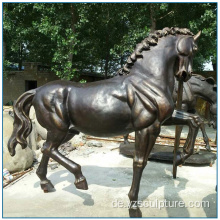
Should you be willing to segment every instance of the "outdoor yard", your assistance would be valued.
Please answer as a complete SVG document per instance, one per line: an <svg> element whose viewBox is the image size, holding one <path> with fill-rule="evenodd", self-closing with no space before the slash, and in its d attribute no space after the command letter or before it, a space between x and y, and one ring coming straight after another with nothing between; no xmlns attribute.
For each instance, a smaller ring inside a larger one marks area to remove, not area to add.
<svg viewBox="0 0 220 220"><path fill-rule="evenodd" d="M71 152L68 157L81 165L84 176L87 178L89 189L86 191L76 189L74 184L75 178L71 173L61 166L53 170L48 166L48 177L54 185L57 191L44 194L40 187L40 182L34 170L27 174L20 180L12 185L7 186L3 191L3 216L6 217L129 217L127 206L129 205L128 193L131 185L133 171L132 166L132 159L123 156L119 154L118 149L119 143L107 142L103 142L103 147L81 147ZM212 167L208 166L186 166L178 167L177 179L173 179L172 174L172 164L152 161L149 161L144 171L141 183L139 197L143 207L141 209L143 217L216 217L217 195L215 190L216 186L216 162ZM214 139L215 135L211 129L207 129L210 136ZM162 134L169 134L174 129L168 129Z"/></svg>

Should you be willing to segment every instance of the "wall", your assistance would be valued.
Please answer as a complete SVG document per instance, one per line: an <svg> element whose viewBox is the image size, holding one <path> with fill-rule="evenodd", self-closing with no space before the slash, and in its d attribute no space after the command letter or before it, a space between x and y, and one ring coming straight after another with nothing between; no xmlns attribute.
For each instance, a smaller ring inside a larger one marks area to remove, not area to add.
<svg viewBox="0 0 220 220"><path fill-rule="evenodd" d="M8 73L8 77L7 79L3 79L3 104L16 100L21 94L25 92L25 80L32 80L37 81L37 86L39 87L45 84L50 81L57 80L58 78L56 75L50 72L41 71L37 70L38 63L28 63L27 67L26 65L24 71L12 71Z"/></svg>
<svg viewBox="0 0 220 220"><path fill-rule="evenodd" d="M39 87L51 81L58 80L59 78L52 72L50 72L48 67L44 66L41 65L41 63L33 62L27 62L23 63L24 67L24 71L9 71L7 79L3 79L3 105L4 105L17 99L21 94L25 92L25 81L28 80L37 81L37 87ZM76 79L73 79L73 81L79 81L82 79L87 80L85 81L89 82L101 80L103 79L102 75L101 77L93 74L86 74L88 75L83 74L83 75Z"/></svg>

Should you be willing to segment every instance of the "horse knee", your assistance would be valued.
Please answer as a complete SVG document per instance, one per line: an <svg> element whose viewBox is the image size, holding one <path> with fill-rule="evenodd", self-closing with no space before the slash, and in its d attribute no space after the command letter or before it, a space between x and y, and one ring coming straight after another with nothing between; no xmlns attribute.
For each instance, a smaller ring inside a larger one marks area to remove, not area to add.
<svg viewBox="0 0 220 220"><path fill-rule="evenodd" d="M143 157L139 157L135 156L133 162L133 166L139 168L144 168L146 165L146 163Z"/></svg>
<svg viewBox="0 0 220 220"><path fill-rule="evenodd" d="M198 128L201 127L202 122L203 123L202 119L198 116L196 115L192 115L190 121L189 119L189 124L190 126Z"/></svg>
<svg viewBox="0 0 220 220"><path fill-rule="evenodd" d="M150 129L152 130L150 130L153 135L158 136L161 130L161 124L158 122L156 122L153 126L152 125Z"/></svg>
<svg viewBox="0 0 220 220"><path fill-rule="evenodd" d="M44 142L42 149L41 147L41 152L46 155L50 155L51 153L51 148L45 143Z"/></svg>
<svg viewBox="0 0 220 220"><path fill-rule="evenodd" d="M184 153L190 156L191 155L194 153L194 147L189 149L184 149Z"/></svg>

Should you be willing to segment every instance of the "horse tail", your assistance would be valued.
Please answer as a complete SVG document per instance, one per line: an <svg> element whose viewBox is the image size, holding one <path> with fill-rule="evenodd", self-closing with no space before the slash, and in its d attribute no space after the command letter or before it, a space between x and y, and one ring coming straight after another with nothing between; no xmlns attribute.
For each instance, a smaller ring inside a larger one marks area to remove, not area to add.
<svg viewBox="0 0 220 220"><path fill-rule="evenodd" d="M21 145L23 149L27 147L27 141L26 139L31 132L32 130L32 126L30 118L29 119L29 114L32 103L32 101L36 93L36 92L35 88L34 90L30 90L24 93L18 98L13 107L14 116L13 131L13 132L8 142L8 149L11 156L15 156L15 148L17 144Z"/></svg>

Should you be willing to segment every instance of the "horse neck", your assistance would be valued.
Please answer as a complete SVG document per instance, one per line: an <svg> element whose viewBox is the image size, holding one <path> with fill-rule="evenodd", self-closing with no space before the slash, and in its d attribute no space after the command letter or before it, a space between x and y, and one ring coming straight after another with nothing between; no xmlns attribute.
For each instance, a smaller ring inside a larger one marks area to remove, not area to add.
<svg viewBox="0 0 220 220"><path fill-rule="evenodd" d="M217 100L217 95L216 91L213 90L213 86L209 84L209 83L205 81L201 81L201 80L193 76L192 76L190 80L189 81L191 85L191 87L195 96L198 97L199 97L205 100L211 104L215 104Z"/></svg>
<svg viewBox="0 0 220 220"><path fill-rule="evenodd" d="M145 51L141 54L143 54L143 59L138 59L135 63L132 69L133 74L138 75L140 75L143 79L152 81L154 83L156 82L161 89L164 90L168 91L172 94L174 87L174 65L176 58L176 48L175 50L177 38L173 36L172 36L167 37L162 39L159 39L158 45L153 47L148 51Z"/></svg>

